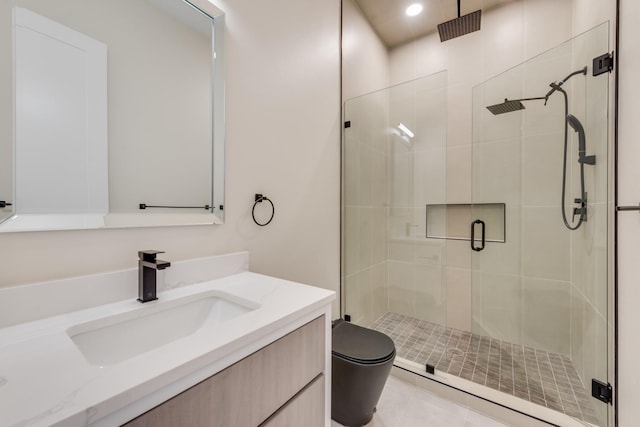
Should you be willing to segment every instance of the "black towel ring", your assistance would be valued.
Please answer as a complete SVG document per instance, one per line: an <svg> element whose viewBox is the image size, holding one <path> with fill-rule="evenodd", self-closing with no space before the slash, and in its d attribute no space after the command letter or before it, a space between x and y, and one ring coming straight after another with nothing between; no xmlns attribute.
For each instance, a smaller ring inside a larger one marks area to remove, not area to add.
<svg viewBox="0 0 640 427"><path fill-rule="evenodd" d="M252 210L252 216L255 223L260 226L265 226L269 224L273 219L275 214L275 208L273 203L270 199L265 196L261 194L256 194L255 197L255 201ZM255 209L258 203L260 203L263 201L268 201L271 205L272 212L270 217L268 221L264 223L262 223L258 222L255 216Z"/></svg>

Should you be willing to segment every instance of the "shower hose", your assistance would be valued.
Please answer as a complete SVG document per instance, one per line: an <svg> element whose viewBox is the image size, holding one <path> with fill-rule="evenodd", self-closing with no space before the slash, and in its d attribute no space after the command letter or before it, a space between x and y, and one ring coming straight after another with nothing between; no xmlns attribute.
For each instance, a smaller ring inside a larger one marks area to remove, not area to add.
<svg viewBox="0 0 640 427"><path fill-rule="evenodd" d="M582 209L586 209L586 198L584 178L584 163L580 162L580 172L581 200L580 198L581 209L578 221L575 225L570 224L566 215L566 190L567 172L568 150L568 131L569 123L567 118L569 114L568 109L568 97L566 91L559 87L555 89L563 94L564 100L564 105L565 109L564 116L564 144L563 167L562 189L561 202L562 218L565 226L570 230L576 230L581 226L584 221L584 217Z"/></svg>

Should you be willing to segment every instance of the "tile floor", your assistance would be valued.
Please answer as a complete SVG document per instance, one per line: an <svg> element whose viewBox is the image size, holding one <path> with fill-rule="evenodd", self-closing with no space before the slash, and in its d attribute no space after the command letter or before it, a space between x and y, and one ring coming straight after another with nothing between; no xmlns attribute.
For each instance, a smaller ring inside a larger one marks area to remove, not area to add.
<svg viewBox="0 0 640 427"><path fill-rule="evenodd" d="M444 399L425 389L411 384L391 375L386 384L377 407L377 411L372 420L366 427L418 427L433 426L462 427L503 427L507 425L448 400ZM342 427L338 423L332 420L332 427Z"/></svg>
<svg viewBox="0 0 640 427"><path fill-rule="evenodd" d="M427 363L440 370L555 410L591 423L597 424L591 401L571 361L565 356L482 336L394 313L385 313L370 326L390 336L396 345L397 356L423 365Z"/></svg>

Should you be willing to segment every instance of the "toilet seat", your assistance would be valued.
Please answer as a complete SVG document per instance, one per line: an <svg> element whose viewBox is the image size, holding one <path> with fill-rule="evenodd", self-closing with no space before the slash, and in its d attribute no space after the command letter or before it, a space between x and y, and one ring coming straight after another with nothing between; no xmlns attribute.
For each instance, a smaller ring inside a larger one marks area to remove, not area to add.
<svg viewBox="0 0 640 427"><path fill-rule="evenodd" d="M332 355L351 362L363 365L370 365L384 363L395 357L395 347L393 341L386 335L380 332L366 328L347 322L342 319L338 319L333 322L332 331Z"/></svg>

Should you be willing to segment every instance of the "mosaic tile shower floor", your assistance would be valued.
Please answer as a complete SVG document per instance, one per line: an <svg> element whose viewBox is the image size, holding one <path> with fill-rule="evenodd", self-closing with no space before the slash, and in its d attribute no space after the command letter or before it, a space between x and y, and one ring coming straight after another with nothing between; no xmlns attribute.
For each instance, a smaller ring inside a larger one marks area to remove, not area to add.
<svg viewBox="0 0 640 427"><path fill-rule="evenodd" d="M592 406L591 399L582 383L576 370L571 361L565 356L482 336L394 313L387 312L374 322L371 327L390 336L396 345L397 356L423 365L428 363L438 370L446 372L571 416L595 425L599 424Z"/></svg>

